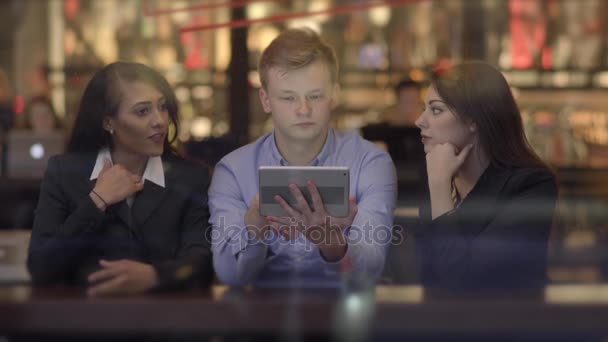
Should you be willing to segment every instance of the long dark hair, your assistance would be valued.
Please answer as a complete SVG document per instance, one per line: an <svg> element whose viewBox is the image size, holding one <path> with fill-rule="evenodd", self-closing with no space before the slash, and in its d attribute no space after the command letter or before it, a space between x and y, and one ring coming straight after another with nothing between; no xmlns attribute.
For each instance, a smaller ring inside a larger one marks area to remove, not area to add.
<svg viewBox="0 0 608 342"><path fill-rule="evenodd" d="M155 87L165 98L170 121L174 126L172 137L167 136L164 143L164 154L176 154L171 144L175 139L179 130L178 103L175 95L170 85L162 75L153 69L143 64L128 62L114 62L99 70L88 83L81 99L71 135L66 148L66 152L96 152L105 147L111 147L111 136L103 127L104 118L116 116L122 100L121 87L120 82L130 82L139 81Z"/></svg>
<svg viewBox="0 0 608 342"><path fill-rule="evenodd" d="M500 71L485 62L475 61L471 61L437 70L433 73L431 84L442 99L453 112L463 120L470 120L477 125L480 143L493 165L500 167L514 168L523 167L548 167L532 149L525 135L521 115L508 83Z"/></svg>

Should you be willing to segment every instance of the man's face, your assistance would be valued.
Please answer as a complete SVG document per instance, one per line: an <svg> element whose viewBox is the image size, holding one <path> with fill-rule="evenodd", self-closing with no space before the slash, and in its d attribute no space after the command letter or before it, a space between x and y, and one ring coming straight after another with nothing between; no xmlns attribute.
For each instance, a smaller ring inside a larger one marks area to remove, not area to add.
<svg viewBox="0 0 608 342"><path fill-rule="evenodd" d="M400 115L404 115L409 118L412 118L413 122L417 116L420 112L422 107L421 105L422 103L420 95L420 91L415 87L404 87L398 91L397 98L397 110Z"/></svg>
<svg viewBox="0 0 608 342"><path fill-rule="evenodd" d="M261 102L265 112L272 113L272 118L275 130L275 137L285 143L295 143L299 142L309 144L325 139L329 128L330 116L336 104L335 98L337 91L337 85L332 82L329 69L323 61L316 61L304 67L286 72L280 69L272 68L268 71L266 88L261 88L259 94Z"/></svg>

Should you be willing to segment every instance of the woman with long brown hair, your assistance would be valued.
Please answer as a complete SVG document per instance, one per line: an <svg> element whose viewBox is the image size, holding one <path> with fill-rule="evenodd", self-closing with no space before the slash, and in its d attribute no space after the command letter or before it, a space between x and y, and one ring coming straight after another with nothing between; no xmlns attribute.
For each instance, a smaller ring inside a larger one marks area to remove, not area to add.
<svg viewBox="0 0 608 342"><path fill-rule="evenodd" d="M429 192L429 201L421 209L421 225L417 231L417 238L422 280L426 285L453 288L504 288L541 286L545 281L547 246L557 195L556 181L552 172L531 149L525 137L520 112L507 82L497 69L484 62L466 62L434 73L425 98L423 112L415 123L420 129L426 155Z"/></svg>

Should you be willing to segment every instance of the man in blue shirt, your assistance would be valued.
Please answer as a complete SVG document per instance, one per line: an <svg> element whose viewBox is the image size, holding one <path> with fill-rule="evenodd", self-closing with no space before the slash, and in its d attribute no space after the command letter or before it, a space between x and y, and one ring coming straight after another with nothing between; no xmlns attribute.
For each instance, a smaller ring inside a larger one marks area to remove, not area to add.
<svg viewBox="0 0 608 342"><path fill-rule="evenodd" d="M337 81L338 67L334 51L311 30L291 29L283 32L264 50L259 65L262 86L258 94L264 111L272 115L274 131L225 156L216 166L209 192L213 243L212 248L215 271L221 281L230 285L242 286L250 284L262 287L302 286L307 287L337 287L345 276L355 276L372 281L376 281L382 271L391 237L393 214L397 192L395 168L389 155L355 133L340 133L330 128L331 111L336 107L339 87ZM313 196L313 210L308 206L297 186L290 190L299 203L292 208L280 197L276 200L289 213L289 217L262 217L259 212L258 179L258 166L346 166L350 168L350 191L349 216L341 218L328 217L314 184L309 183L308 188ZM322 238L313 238L315 232Z"/></svg>

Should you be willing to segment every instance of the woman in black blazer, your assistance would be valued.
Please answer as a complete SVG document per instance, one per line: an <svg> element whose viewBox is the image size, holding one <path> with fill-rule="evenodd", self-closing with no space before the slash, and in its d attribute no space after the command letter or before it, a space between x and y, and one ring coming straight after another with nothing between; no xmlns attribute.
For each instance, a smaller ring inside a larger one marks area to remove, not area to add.
<svg viewBox="0 0 608 342"><path fill-rule="evenodd" d="M421 225L416 229L417 245L422 283L428 286L456 289L478 289L523 288L542 286L546 278L547 245L557 197L557 187L553 173L530 148L525 136L520 113L507 82L498 70L484 62L467 62L434 72L431 84L425 96L425 107L416 124L420 129L426 155L429 199L421 209Z"/></svg>
<svg viewBox="0 0 608 342"><path fill-rule="evenodd" d="M175 133L178 127L177 100L169 84L159 73L143 64L116 62L97 72L86 87L67 147L67 153L50 159L42 184L28 255L28 267L35 285L63 284L88 286L88 295L122 294L139 293L155 289L181 288L193 285L208 285L212 277L212 268L208 229L207 187L209 180L208 172L178 157L170 145L175 136L168 138L171 124Z"/></svg>

